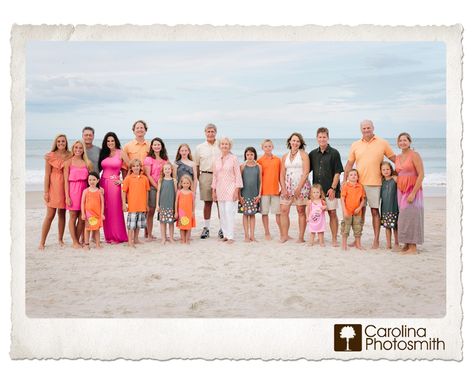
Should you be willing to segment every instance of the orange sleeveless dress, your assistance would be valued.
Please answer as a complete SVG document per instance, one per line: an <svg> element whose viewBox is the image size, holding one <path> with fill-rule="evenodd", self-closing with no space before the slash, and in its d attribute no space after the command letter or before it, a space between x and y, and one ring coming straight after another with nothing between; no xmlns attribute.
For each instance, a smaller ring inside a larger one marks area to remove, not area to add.
<svg viewBox="0 0 473 371"><path fill-rule="evenodd" d="M63 171L64 165L64 160L55 152L50 152L45 155L46 162L51 166L51 170L49 182L49 201L46 205L51 208L64 209L66 208L65 199L65 194L64 175Z"/></svg>
<svg viewBox="0 0 473 371"><path fill-rule="evenodd" d="M194 196L192 192L187 193L189 194L184 194L178 190L177 197L177 205L178 219L176 223L177 227L182 230L190 230L196 226L195 218L193 216L193 208Z"/></svg>
<svg viewBox="0 0 473 371"><path fill-rule="evenodd" d="M86 229L90 231L98 230L101 228L102 224L101 206L100 189L95 192L90 192L88 188L83 192L85 192L85 205L84 205L86 217Z"/></svg>

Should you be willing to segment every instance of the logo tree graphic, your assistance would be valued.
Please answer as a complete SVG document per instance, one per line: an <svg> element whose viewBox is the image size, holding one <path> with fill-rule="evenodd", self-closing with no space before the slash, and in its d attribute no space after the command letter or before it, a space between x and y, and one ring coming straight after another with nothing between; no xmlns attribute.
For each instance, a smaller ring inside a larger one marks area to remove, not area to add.
<svg viewBox="0 0 473 371"><path fill-rule="evenodd" d="M345 326L341 329L340 333L340 337L345 339L346 341L346 351L350 351L349 347L349 343L350 339L353 339L356 335L356 333L353 327L351 326Z"/></svg>

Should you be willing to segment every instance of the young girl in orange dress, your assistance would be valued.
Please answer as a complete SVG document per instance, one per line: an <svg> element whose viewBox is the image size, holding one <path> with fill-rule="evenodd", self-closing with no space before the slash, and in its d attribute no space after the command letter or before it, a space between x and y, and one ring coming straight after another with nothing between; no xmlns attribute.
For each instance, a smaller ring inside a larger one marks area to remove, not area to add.
<svg viewBox="0 0 473 371"><path fill-rule="evenodd" d="M47 207L46 215L42 227L41 240L38 248L42 251L45 247L46 239L57 211L58 217L58 240L60 247L64 246L63 238L65 227L65 206L64 175L63 173L64 163L70 156L66 135L60 133L54 139L51 151L45 155L44 200Z"/></svg>
<svg viewBox="0 0 473 371"><path fill-rule="evenodd" d="M104 201L103 190L97 187L100 177L96 172L90 172L88 178L89 187L83 191L81 201L81 216L85 223L85 229L84 248L88 250L89 245L90 232L92 232L95 242L96 248L101 248L100 241L100 229L102 226L102 222L105 218L104 213Z"/></svg>
<svg viewBox="0 0 473 371"><path fill-rule="evenodd" d="M72 157L64 165L64 177L66 204L66 209L69 210L70 215L69 222L69 229L73 243L73 248L80 248L81 246L79 239L83 238L84 227L84 223L80 216L81 208L81 201L82 193L87 187L87 182L89 171L92 170L92 165L87 156L84 143L78 140L72 146Z"/></svg>
<svg viewBox="0 0 473 371"><path fill-rule="evenodd" d="M181 241L182 244L190 244L191 230L196 226L195 219L195 197L193 192L192 181L191 177L185 173L181 178L178 184L178 191L176 197L175 214L177 227L180 229Z"/></svg>

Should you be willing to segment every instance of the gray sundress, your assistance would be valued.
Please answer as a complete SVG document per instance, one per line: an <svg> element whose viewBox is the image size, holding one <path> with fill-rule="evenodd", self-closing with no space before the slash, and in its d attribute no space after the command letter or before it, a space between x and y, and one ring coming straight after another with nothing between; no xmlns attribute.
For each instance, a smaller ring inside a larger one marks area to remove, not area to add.
<svg viewBox="0 0 473 371"><path fill-rule="evenodd" d="M259 212L259 203L254 199L258 196L260 187L260 171L259 166L244 166L242 174L243 186L241 193L243 200L243 204L239 203L239 212L245 215L253 215Z"/></svg>
<svg viewBox="0 0 473 371"><path fill-rule="evenodd" d="M186 174L189 175L192 181L194 180L193 167L185 164L180 160L178 161L176 161L177 171L177 181L179 182L182 176L182 175Z"/></svg>
<svg viewBox="0 0 473 371"><path fill-rule="evenodd" d="M167 180L162 178L158 204L160 209L157 216L157 220L163 223L172 224L175 220L174 216L175 214L175 198L176 196L174 186L174 179Z"/></svg>

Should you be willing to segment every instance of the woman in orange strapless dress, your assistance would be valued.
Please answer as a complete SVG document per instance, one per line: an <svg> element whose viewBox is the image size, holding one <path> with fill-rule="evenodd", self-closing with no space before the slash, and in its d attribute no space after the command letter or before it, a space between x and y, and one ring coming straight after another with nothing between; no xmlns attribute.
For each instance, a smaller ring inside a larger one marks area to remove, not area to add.
<svg viewBox="0 0 473 371"><path fill-rule="evenodd" d="M64 245L63 239L65 227L65 200L64 177L63 172L64 162L71 156L68 147L67 137L63 134L59 134L54 139L51 151L45 155L44 200L47 207L46 215L42 227L41 240L39 245L39 249L44 250L47 236L50 230L51 224L57 212L58 216L58 241L61 247Z"/></svg>

